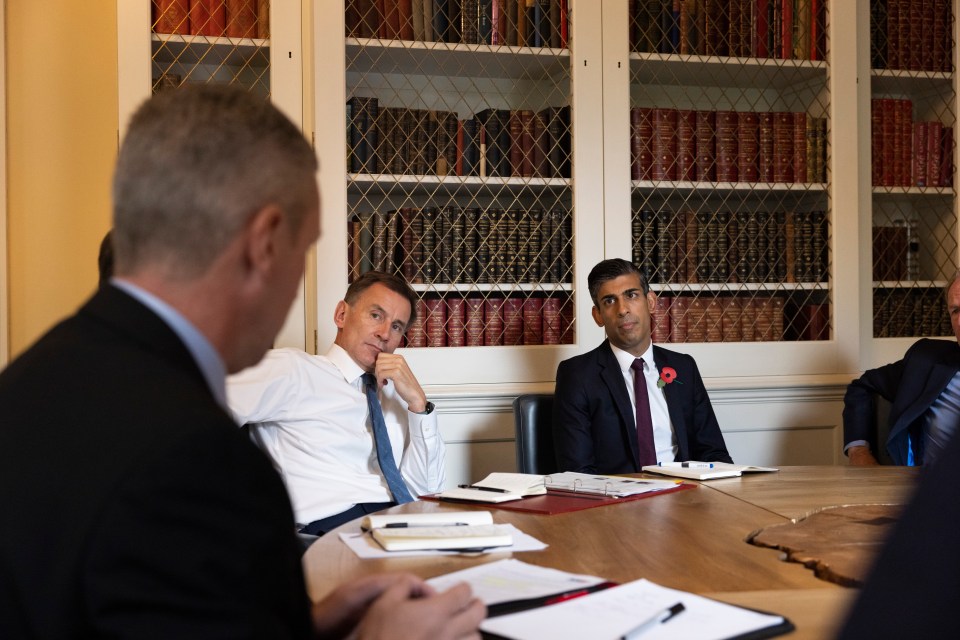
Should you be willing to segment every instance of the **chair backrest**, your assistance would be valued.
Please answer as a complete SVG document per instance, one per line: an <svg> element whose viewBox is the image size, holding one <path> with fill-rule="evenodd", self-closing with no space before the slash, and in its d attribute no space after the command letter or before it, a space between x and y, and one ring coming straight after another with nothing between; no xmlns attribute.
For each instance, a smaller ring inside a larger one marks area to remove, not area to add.
<svg viewBox="0 0 960 640"><path fill-rule="evenodd" d="M552 436L552 416L553 394L525 394L516 398L513 403L516 439L516 461L518 471L524 473L547 474L556 472L557 468Z"/></svg>
<svg viewBox="0 0 960 640"><path fill-rule="evenodd" d="M889 418L891 407L891 403L878 394L873 394L874 410L874 420L872 438L873 445L872 452L880 464L886 465L890 465L894 464L893 460L889 454L886 447L890 429Z"/></svg>

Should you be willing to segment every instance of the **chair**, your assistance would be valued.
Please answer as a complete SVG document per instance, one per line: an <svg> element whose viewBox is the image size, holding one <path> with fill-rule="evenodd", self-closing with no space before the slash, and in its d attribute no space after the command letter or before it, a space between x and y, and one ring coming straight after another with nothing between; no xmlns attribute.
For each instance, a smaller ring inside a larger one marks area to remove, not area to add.
<svg viewBox="0 0 960 640"><path fill-rule="evenodd" d="M516 446L516 462L518 471L523 473L548 474L558 471L552 439L552 414L553 394L525 394L516 398L513 403L515 422Z"/></svg>

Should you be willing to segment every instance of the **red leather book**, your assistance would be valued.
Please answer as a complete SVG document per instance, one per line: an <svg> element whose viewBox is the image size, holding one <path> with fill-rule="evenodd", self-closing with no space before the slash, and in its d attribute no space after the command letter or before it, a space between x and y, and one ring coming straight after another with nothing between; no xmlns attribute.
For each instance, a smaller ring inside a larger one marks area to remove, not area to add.
<svg viewBox="0 0 960 640"><path fill-rule="evenodd" d="M773 125L774 121L774 113L770 112L759 112L758 117L759 122L758 129L758 181L764 183L769 183L774 181L774 169L775 155L774 150L775 146Z"/></svg>
<svg viewBox="0 0 960 640"><path fill-rule="evenodd" d="M524 336L523 311L523 300L518 298L508 298L504 300L502 309L503 313L503 345L522 345Z"/></svg>
<svg viewBox="0 0 960 640"><path fill-rule="evenodd" d="M494 346L504 344L503 339L504 326L503 323L503 310L504 298L492 297L484 300L484 346Z"/></svg>
<svg viewBox="0 0 960 640"><path fill-rule="evenodd" d="M426 307L426 311L424 315L425 329L427 342L426 347L442 347L446 346L446 306L444 300L439 298L430 298L425 301Z"/></svg>
<svg viewBox="0 0 960 640"><path fill-rule="evenodd" d="M756 298L751 298L742 301L741 314L741 339L745 342L752 342L757 340L757 318L758 302Z"/></svg>
<svg viewBox="0 0 960 640"><path fill-rule="evenodd" d="M871 182L872 186L881 186L883 183L883 167L884 163L883 150L883 112L881 99L871 99Z"/></svg>
<svg viewBox="0 0 960 640"><path fill-rule="evenodd" d="M927 166L926 170L927 180L927 186L936 187L944 187L940 170L943 150L941 142L943 135L943 125L938 121L932 121L928 123L926 147L927 151Z"/></svg>
<svg viewBox="0 0 960 640"><path fill-rule="evenodd" d="M924 1L916 0L907 3L907 42L906 55L901 55L901 60L906 62L906 68L910 70L921 70L923 66L922 53L924 35L922 31L923 25ZM901 38L901 45L904 43Z"/></svg>
<svg viewBox="0 0 960 640"><path fill-rule="evenodd" d="M881 186L894 186L896 182L896 168L895 139L897 134L895 117L896 107L896 100L888 98L879 99L881 112L880 116L881 128L880 138L881 156Z"/></svg>
<svg viewBox="0 0 960 640"><path fill-rule="evenodd" d="M677 170L676 164L677 146L676 134L677 128L677 110L665 108L654 108L653 112L653 128L652 147L653 163L651 175L652 180L676 180Z"/></svg>
<svg viewBox="0 0 960 640"><path fill-rule="evenodd" d="M781 59L791 59L793 56L793 40L794 18L793 10L794 4L794 0L778 0L782 1L781 16Z"/></svg>
<svg viewBox="0 0 960 640"><path fill-rule="evenodd" d="M464 319L465 346L483 346L484 342L484 299L477 296L466 297L464 304Z"/></svg>
<svg viewBox="0 0 960 640"><path fill-rule="evenodd" d="M635 134L639 142L639 180L648 180L652 179L653 160L653 140L654 134L653 109L642 107L638 109L639 117L639 123Z"/></svg>
<svg viewBox="0 0 960 640"><path fill-rule="evenodd" d="M951 4L949 0L933 0L933 27L930 36L932 38L931 55L932 71L951 71L950 54L952 50L952 41L950 26L952 22L951 9Z"/></svg>
<svg viewBox="0 0 960 640"><path fill-rule="evenodd" d="M774 182L783 183L793 182L794 175L793 168L793 114L789 112L775 112L773 124L774 150L774 163L773 176Z"/></svg>
<svg viewBox="0 0 960 640"><path fill-rule="evenodd" d="M466 345L466 308L465 301L461 296L447 298L445 301L446 311L446 345L451 347L462 346Z"/></svg>
<svg viewBox="0 0 960 640"><path fill-rule="evenodd" d="M226 15L225 6L222 0L190 0L190 29L193 34L211 37L219 37L225 35L226 25Z"/></svg>
<svg viewBox="0 0 960 640"><path fill-rule="evenodd" d="M951 187L954 183L953 177L955 168L953 158L955 144L953 131L953 127L943 127L943 132L940 171L940 184L944 187Z"/></svg>
<svg viewBox="0 0 960 640"><path fill-rule="evenodd" d="M190 25L188 0L153 0L152 7L153 33L187 35L191 34Z"/></svg>
<svg viewBox="0 0 960 640"><path fill-rule="evenodd" d="M670 341L676 343L688 341L688 322L687 313L690 303L691 298L684 296L677 296L672 298L669 310L670 324Z"/></svg>
<svg viewBox="0 0 960 640"><path fill-rule="evenodd" d="M720 299L714 298L706 302L706 310L704 315L704 319L706 327L706 342L722 342L724 339L722 328L723 318L723 307Z"/></svg>
<svg viewBox="0 0 960 640"><path fill-rule="evenodd" d="M406 347L427 347L426 319L428 312L428 308L426 302L420 298L416 305L416 316L413 321L408 327L406 333Z"/></svg>
<svg viewBox="0 0 960 640"><path fill-rule="evenodd" d="M642 144L640 134L641 109L634 107L630 109L630 141L631 163L631 180L641 180L641 152Z"/></svg>
<svg viewBox="0 0 960 640"><path fill-rule="evenodd" d="M760 115L756 112L738 112L738 177L741 182L759 182Z"/></svg>
<svg viewBox="0 0 960 640"><path fill-rule="evenodd" d="M928 182L928 146L929 127L930 123L926 122L918 122L913 124L913 146L912 165L911 169L912 173L912 185L919 187L931 186Z"/></svg>
<svg viewBox="0 0 960 640"><path fill-rule="evenodd" d="M554 297L551 297L543 299L542 310L542 344L549 345L560 344L562 335L562 299Z"/></svg>
<svg viewBox="0 0 960 640"><path fill-rule="evenodd" d="M738 182L738 131L739 127L737 112L733 111L722 110L716 112L716 181L721 182Z"/></svg>
<svg viewBox="0 0 960 640"><path fill-rule="evenodd" d="M257 38L257 9L256 0L225 0L226 14L226 36L233 38Z"/></svg>
<svg viewBox="0 0 960 640"><path fill-rule="evenodd" d="M768 44L768 3L776 0L755 0L755 14L754 27L752 35L752 54L758 58L768 58L770 55Z"/></svg>
<svg viewBox="0 0 960 640"><path fill-rule="evenodd" d="M524 300L522 304L523 340L523 344L528 345L534 345L543 344L543 321L542 316L544 299L531 297Z"/></svg>
<svg viewBox="0 0 960 640"><path fill-rule="evenodd" d="M256 37L262 39L270 39L270 0L257 0L257 32ZM220 0L212 0L214 8L220 5Z"/></svg>
<svg viewBox="0 0 960 640"><path fill-rule="evenodd" d="M700 296L688 298L689 302L685 315L685 319L687 324L687 335L686 342L707 342L707 321L706 312L707 302Z"/></svg>
<svg viewBox="0 0 960 640"><path fill-rule="evenodd" d="M651 313L651 340L655 343L666 343L671 341L671 334L670 311L672 298L665 295L657 296L657 302Z"/></svg>
<svg viewBox="0 0 960 640"><path fill-rule="evenodd" d="M703 182L711 182L716 181L716 142L715 138L716 126L716 111L696 111L696 135L695 139L696 153L696 180Z"/></svg>
<svg viewBox="0 0 960 640"><path fill-rule="evenodd" d="M696 145L695 138L697 113L693 110L679 110L677 117L677 127L676 131L677 149L676 159L677 171L676 180L685 181L691 181L696 180Z"/></svg>
<svg viewBox="0 0 960 640"><path fill-rule="evenodd" d="M804 112L794 112L793 139L793 163L794 175L793 182L798 183L803 183L808 182L807 177L807 160L809 153L808 140L807 133L809 116Z"/></svg>
<svg viewBox="0 0 960 640"><path fill-rule="evenodd" d="M722 339L725 342L739 342L743 341L743 333L741 328L742 302L738 297L720 298L722 307L721 327Z"/></svg>
<svg viewBox="0 0 960 640"><path fill-rule="evenodd" d="M561 307L561 344L573 344L575 339L575 312L573 300L569 297L562 300Z"/></svg>
<svg viewBox="0 0 960 640"><path fill-rule="evenodd" d="M770 297L757 298L752 302L756 304L755 341L770 341L774 340L774 331L773 327L774 321L773 312L773 308Z"/></svg>
<svg viewBox="0 0 960 640"><path fill-rule="evenodd" d="M510 171L510 175L515 176L521 176L521 169L523 158L523 154L521 146L521 139L523 127L519 110L512 110L509 114L509 134L510 144L509 149Z"/></svg>

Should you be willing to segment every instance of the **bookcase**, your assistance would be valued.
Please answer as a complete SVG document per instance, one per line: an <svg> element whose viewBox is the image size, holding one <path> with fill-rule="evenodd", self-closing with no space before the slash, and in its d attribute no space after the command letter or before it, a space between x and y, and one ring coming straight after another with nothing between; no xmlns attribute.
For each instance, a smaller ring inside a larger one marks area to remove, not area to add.
<svg viewBox="0 0 960 640"><path fill-rule="evenodd" d="M942 291L957 270L957 223L954 172L957 102L955 67L954 6L949 0L922 2L911 0L870 0L870 88L873 281L872 330L874 338L899 338L907 336L952 336ZM887 340L891 348L899 348L900 340Z"/></svg>
<svg viewBox="0 0 960 640"><path fill-rule="evenodd" d="M143 100L153 93L185 83L213 83L238 84L274 103L299 126L303 124L303 102L301 17L302 9L300 0L143 0L117 0L119 132L122 136L129 118ZM306 288L302 286L285 324L276 341L275 345L306 348Z"/></svg>

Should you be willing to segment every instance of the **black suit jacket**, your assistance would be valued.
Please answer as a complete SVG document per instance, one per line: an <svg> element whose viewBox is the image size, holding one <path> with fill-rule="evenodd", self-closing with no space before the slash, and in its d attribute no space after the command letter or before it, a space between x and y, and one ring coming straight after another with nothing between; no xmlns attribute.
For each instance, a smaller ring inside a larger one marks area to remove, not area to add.
<svg viewBox="0 0 960 640"><path fill-rule="evenodd" d="M901 360L879 368L866 371L861 377L850 384L845 394L843 415L845 443L864 439L874 446L885 446L895 464L907 465L908 436L913 433L915 461L920 464L923 459L923 440L920 436L925 423L924 415L948 383L960 368L960 345L955 341L923 339L913 344ZM886 443L875 443L872 426L874 417L872 396L875 392L891 403L889 434Z"/></svg>
<svg viewBox="0 0 960 640"><path fill-rule="evenodd" d="M0 375L0 515L0 638L280 638L309 637L309 614L291 508L281 481L261 452L243 437L227 413L216 403L189 352L170 328L148 309L116 287L104 287L75 315L50 331Z"/></svg>
<svg viewBox="0 0 960 640"><path fill-rule="evenodd" d="M919 638L926 640L953 639L957 637L957 604L960 600L960 556L957 552L956 537L960 527L960 502L957 498L957 488L960 484L960 438L953 437L948 442L945 449L930 466L923 469L919 486L875 560L862 589L839 636L840 640L896 640Z"/></svg>
<svg viewBox="0 0 960 640"><path fill-rule="evenodd" d="M554 444L560 470L593 473L631 473L640 471L637 450L635 408L631 402L621 370L608 341L604 341L600 346L589 352L561 362L557 372L553 419ZM674 433L678 447L677 460L695 460L732 462L694 359L690 356L654 346L653 355L657 368L672 367L677 371L677 379L663 388Z"/></svg>

